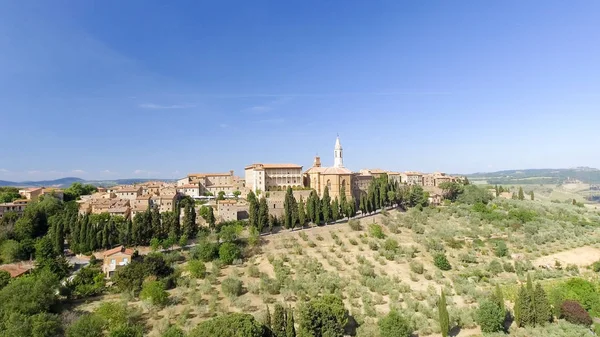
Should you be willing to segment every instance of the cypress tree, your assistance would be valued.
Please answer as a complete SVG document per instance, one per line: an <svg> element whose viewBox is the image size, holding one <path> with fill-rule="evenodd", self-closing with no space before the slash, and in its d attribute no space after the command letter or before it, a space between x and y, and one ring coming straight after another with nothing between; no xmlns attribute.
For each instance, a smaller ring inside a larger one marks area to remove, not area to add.
<svg viewBox="0 0 600 337"><path fill-rule="evenodd" d="M267 309L266 312L264 325L270 330L271 330L272 325L271 321L271 317L269 308L267 305Z"/></svg>
<svg viewBox="0 0 600 337"><path fill-rule="evenodd" d="M550 322L552 317L551 312L551 308L545 292L539 283L538 283L535 288L533 295L535 308L535 321L537 325L544 325L549 322Z"/></svg>
<svg viewBox="0 0 600 337"><path fill-rule="evenodd" d="M514 309L514 318L516 323L518 327L523 327L523 322L521 312L523 305L522 301L525 296L526 290L522 284L521 286L515 300Z"/></svg>
<svg viewBox="0 0 600 337"><path fill-rule="evenodd" d="M340 208L340 217L343 218L348 216L346 212L346 208L345 206L347 203L346 192L345 185L344 183L341 187L340 192L340 198L339 202Z"/></svg>
<svg viewBox="0 0 600 337"><path fill-rule="evenodd" d="M442 289L440 300L438 302L438 310L441 333L443 337L447 337L450 328L449 325L449 315L447 310L446 299L446 298L444 293Z"/></svg>
<svg viewBox="0 0 600 337"><path fill-rule="evenodd" d="M325 224L328 224L331 220L331 199L329 195L329 190L327 186L326 186L324 190L323 197L321 201L321 205L323 220Z"/></svg>
<svg viewBox="0 0 600 337"><path fill-rule="evenodd" d="M306 213L307 221L309 222L313 222L314 224L314 195L315 191L313 190L312 190L306 202Z"/></svg>
<svg viewBox="0 0 600 337"><path fill-rule="evenodd" d="M530 193L530 197L532 201L535 200L534 193L534 191L531 191Z"/></svg>
<svg viewBox="0 0 600 337"><path fill-rule="evenodd" d="M291 215L292 213L291 222L291 229L293 230L297 225L299 221L299 210L297 202L294 196L292 195L290 199L291 203Z"/></svg>
<svg viewBox="0 0 600 337"><path fill-rule="evenodd" d="M154 205L151 210L151 224L152 234L149 236L152 238L159 238L159 239L163 238L162 230L161 229L161 219L159 211L158 206Z"/></svg>
<svg viewBox="0 0 600 337"><path fill-rule="evenodd" d="M284 227L287 229L293 228L292 225L292 219L293 215L292 214L293 210L292 201L293 196L291 187L288 186L285 196L284 201Z"/></svg>
<svg viewBox="0 0 600 337"><path fill-rule="evenodd" d="M125 236L125 240L124 244L126 245L130 245L131 244L131 240L132 230L133 224L131 218L128 218L126 223L126 227L125 232L126 230Z"/></svg>
<svg viewBox="0 0 600 337"><path fill-rule="evenodd" d="M214 214L214 210L213 207L209 207L208 211L207 220L208 224L209 222L209 228L211 228L211 230L214 230L216 225L216 218ZM192 211L193 215L194 214L193 218L195 219L195 212L193 208ZM194 236L196 235L196 231L194 229ZM194 228L195 226L195 220L194 221Z"/></svg>
<svg viewBox="0 0 600 337"><path fill-rule="evenodd" d="M268 225L269 217L269 213L268 208L267 201L265 197L261 197L258 207L258 213L257 228L259 232L262 232L263 228Z"/></svg>
<svg viewBox="0 0 600 337"><path fill-rule="evenodd" d="M494 295L495 299L500 307L504 309L505 307L503 293L499 285L500 284L496 284L495 293Z"/></svg>
<svg viewBox="0 0 600 337"><path fill-rule="evenodd" d="M277 303L275 306L272 321L271 329L273 333L274 337L285 337L286 329L286 324L285 309L281 304Z"/></svg>
<svg viewBox="0 0 600 337"><path fill-rule="evenodd" d="M518 200L524 200L524 193L522 187L519 187L518 194Z"/></svg>
<svg viewBox="0 0 600 337"><path fill-rule="evenodd" d="M337 196L332 203L331 206L331 211L332 219L334 222L338 220L340 217L340 208Z"/></svg>
<svg viewBox="0 0 600 337"><path fill-rule="evenodd" d="M291 307L290 306L287 310L286 319L286 330L285 337L296 337L295 325L294 320L293 311Z"/></svg>
<svg viewBox="0 0 600 337"><path fill-rule="evenodd" d="M300 228L303 228L306 224L306 215L305 204L301 195L299 202L298 203L298 220Z"/></svg>
<svg viewBox="0 0 600 337"><path fill-rule="evenodd" d="M366 214L367 210L366 205L366 198L364 194L361 194L359 198L359 208L360 210L363 215Z"/></svg>

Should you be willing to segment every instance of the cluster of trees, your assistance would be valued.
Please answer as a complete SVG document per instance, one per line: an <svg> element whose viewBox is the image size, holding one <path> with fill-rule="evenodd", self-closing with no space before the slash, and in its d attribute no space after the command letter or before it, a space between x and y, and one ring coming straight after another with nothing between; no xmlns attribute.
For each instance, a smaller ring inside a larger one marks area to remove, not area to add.
<svg viewBox="0 0 600 337"><path fill-rule="evenodd" d="M72 201L77 200L83 195L90 195L97 192L97 187L93 185L89 184L83 184L79 182L75 182L69 187L64 190L64 194L63 199L65 201Z"/></svg>
<svg viewBox="0 0 600 337"><path fill-rule="evenodd" d="M552 319L552 313L550 303L545 292L539 283L536 283L535 290L529 274L526 287L522 284L515 302L514 311L515 321L519 327L532 326L542 326L551 321Z"/></svg>
<svg viewBox="0 0 600 337"><path fill-rule="evenodd" d="M397 205L404 208L411 207L424 207L428 205L428 200L429 194L420 186L415 185L411 186L401 185L396 181L392 182L388 180L388 176L384 174L379 177L372 180L368 188L367 193L363 193L360 197L358 207L362 214L370 214L387 206Z"/></svg>
<svg viewBox="0 0 600 337"><path fill-rule="evenodd" d="M8 203L20 198L19 189L14 187L0 187L0 203Z"/></svg>
<svg viewBox="0 0 600 337"><path fill-rule="evenodd" d="M272 318L268 306L267 309L267 314L265 318L265 325L267 329L270 333L271 337L296 337L296 333L295 329L293 311L291 308L284 308L281 304L277 303L274 308L274 312Z"/></svg>

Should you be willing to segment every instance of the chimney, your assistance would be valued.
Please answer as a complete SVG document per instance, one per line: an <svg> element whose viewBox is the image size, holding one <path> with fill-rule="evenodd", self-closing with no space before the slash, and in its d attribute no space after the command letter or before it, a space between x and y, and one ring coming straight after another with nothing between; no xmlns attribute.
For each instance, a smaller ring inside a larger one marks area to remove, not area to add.
<svg viewBox="0 0 600 337"><path fill-rule="evenodd" d="M316 167L321 167L321 163L320 158L319 156L316 156L314 160L313 166Z"/></svg>
<svg viewBox="0 0 600 337"><path fill-rule="evenodd" d="M231 176L235 175L234 174L234 170L231 170L229 171Z"/></svg>

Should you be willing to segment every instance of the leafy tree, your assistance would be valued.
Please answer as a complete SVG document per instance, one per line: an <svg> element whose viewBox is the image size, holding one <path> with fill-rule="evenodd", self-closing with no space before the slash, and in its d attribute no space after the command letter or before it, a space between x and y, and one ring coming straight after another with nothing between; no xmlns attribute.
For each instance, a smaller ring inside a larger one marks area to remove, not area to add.
<svg viewBox="0 0 600 337"><path fill-rule="evenodd" d="M530 198L532 201L535 200L534 191L531 191L530 194Z"/></svg>
<svg viewBox="0 0 600 337"><path fill-rule="evenodd" d="M345 211L346 215L349 219L355 217L356 215L356 205L354 199L351 198L346 202L345 207Z"/></svg>
<svg viewBox="0 0 600 337"><path fill-rule="evenodd" d="M451 266L448 260L445 255L446 254L440 253L439 253L434 256L434 265L440 269L446 271L451 269Z"/></svg>
<svg viewBox="0 0 600 337"><path fill-rule="evenodd" d="M493 300L495 300L501 308L505 309L505 305L503 293L499 285L500 284L496 284Z"/></svg>
<svg viewBox="0 0 600 337"><path fill-rule="evenodd" d="M499 332L503 330L503 325L505 318L505 312L504 308L500 307L496 301L490 300L484 300L480 305L477 311L477 322L480 326L483 333Z"/></svg>
<svg viewBox="0 0 600 337"><path fill-rule="evenodd" d="M524 200L524 193L522 187L519 187L518 194L518 200Z"/></svg>
<svg viewBox="0 0 600 337"><path fill-rule="evenodd" d="M10 273L4 270L0 270L0 290L2 289L9 284L11 278Z"/></svg>
<svg viewBox="0 0 600 337"><path fill-rule="evenodd" d="M159 281L147 281L143 283L143 285L140 294L140 299L147 301L153 305L161 307L167 304L169 295L165 290L164 283Z"/></svg>
<svg viewBox="0 0 600 337"><path fill-rule="evenodd" d="M183 234L190 238L194 238L197 232L196 217L195 207L191 204L187 204L184 209L183 226ZM209 207L209 215L210 213L210 209L213 207Z"/></svg>
<svg viewBox="0 0 600 337"><path fill-rule="evenodd" d="M301 307L300 314L300 335L310 337L342 337L344 333L344 327L347 322L347 313L341 298L334 295L325 295L322 297L313 299Z"/></svg>
<svg viewBox="0 0 600 337"><path fill-rule="evenodd" d="M241 258L241 251L237 245L236 244L227 242L222 244L219 249L219 257L222 262L226 264L231 264L236 260Z"/></svg>
<svg viewBox="0 0 600 337"><path fill-rule="evenodd" d="M535 309L531 291L526 287L522 286L518 294L518 303L519 307L518 310L518 318L517 322L518 326L522 327L527 326L535 326Z"/></svg>
<svg viewBox="0 0 600 337"><path fill-rule="evenodd" d="M381 337L410 337L412 334L412 329L410 324L408 320L401 315L395 310L391 310L386 316L379 320L379 331Z"/></svg>
<svg viewBox="0 0 600 337"><path fill-rule="evenodd" d="M445 198L452 201L456 201L460 194L464 193L464 188L463 184L455 182L444 182L439 185L439 186L442 190L442 192Z"/></svg>
<svg viewBox="0 0 600 337"><path fill-rule="evenodd" d="M496 243L494 252L497 257L503 257L508 256L508 248L506 244L503 240L497 240Z"/></svg>
<svg viewBox="0 0 600 337"><path fill-rule="evenodd" d="M202 241L193 249L191 254L193 259L198 259L205 262L210 262L219 257L219 245L215 243L207 241Z"/></svg>
<svg viewBox="0 0 600 337"><path fill-rule="evenodd" d="M160 249L161 244L159 239L155 237L150 240L150 246L152 251L155 252L159 250L157 249Z"/></svg>
<svg viewBox="0 0 600 337"><path fill-rule="evenodd" d="M441 333L443 337L447 337L450 328L449 323L449 315L447 310L446 299L444 292L442 290L441 294L440 299L438 302L438 313L441 332Z"/></svg>
<svg viewBox="0 0 600 337"><path fill-rule="evenodd" d="M22 197L20 195L19 193L19 189L14 187L0 187L0 203L8 203L18 199Z"/></svg>
<svg viewBox="0 0 600 337"><path fill-rule="evenodd" d="M475 185L465 185L463 189L463 193L458 196L457 201L466 204L473 205L480 202L486 204L494 198L487 189L479 187Z"/></svg>
<svg viewBox="0 0 600 337"><path fill-rule="evenodd" d="M259 204L257 199L256 196L253 191L250 191L247 196L247 200L249 204L249 225L252 226L256 226L254 227L260 228L259 221Z"/></svg>
<svg viewBox="0 0 600 337"><path fill-rule="evenodd" d="M347 199L346 195L346 191L345 184L343 184L340 189L340 199L339 203L341 211L341 214L340 214L342 218L348 216L346 212Z"/></svg>
<svg viewBox="0 0 600 337"><path fill-rule="evenodd" d="M238 199L241 194L241 191L237 190L233 192L234 197L237 199Z"/></svg>
<svg viewBox="0 0 600 337"><path fill-rule="evenodd" d="M256 321L252 315L240 313L228 313L201 323L189 334L189 337L263 337L265 333L265 327Z"/></svg>
<svg viewBox="0 0 600 337"><path fill-rule="evenodd" d="M264 325L269 329L267 330L271 331L272 323L272 321L269 308L267 304L267 306L264 321Z"/></svg>
<svg viewBox="0 0 600 337"><path fill-rule="evenodd" d="M104 289L105 285L104 275L100 269L94 266L90 266L81 269L73 278L71 281L67 283L68 287L72 290L73 295L77 297L87 297L97 295L101 293Z"/></svg>
<svg viewBox="0 0 600 337"><path fill-rule="evenodd" d="M216 199L217 201L224 200L225 198L225 192L223 191L219 191Z"/></svg>
<svg viewBox="0 0 600 337"><path fill-rule="evenodd" d="M66 333L66 337L102 337L103 333L104 321L99 317L95 315L91 314L85 314L68 327Z"/></svg>
<svg viewBox="0 0 600 337"><path fill-rule="evenodd" d="M243 228L239 223L235 222L230 224L222 226L220 229L219 234L219 238L224 242L233 242L237 241L243 230Z"/></svg>

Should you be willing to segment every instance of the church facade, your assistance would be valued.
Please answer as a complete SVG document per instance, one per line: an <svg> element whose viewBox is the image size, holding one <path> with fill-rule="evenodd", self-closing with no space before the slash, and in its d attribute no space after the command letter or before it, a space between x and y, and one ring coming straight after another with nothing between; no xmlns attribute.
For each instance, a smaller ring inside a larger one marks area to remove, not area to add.
<svg viewBox="0 0 600 337"><path fill-rule="evenodd" d="M337 137L334 149L334 165L331 167L322 167L320 157L315 157L312 167L307 170L304 175L305 182L305 186L313 189L318 193L319 197L323 196L325 188L327 187L332 200L336 198L340 199L343 190L348 200L352 197L353 186L352 182L353 174L350 170L344 167L343 160L343 149L341 145L339 137Z"/></svg>

